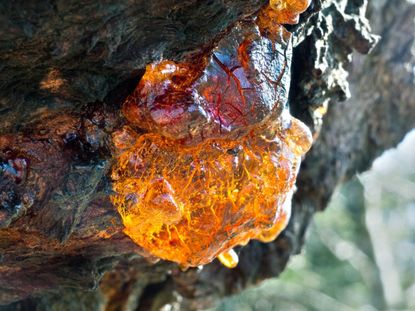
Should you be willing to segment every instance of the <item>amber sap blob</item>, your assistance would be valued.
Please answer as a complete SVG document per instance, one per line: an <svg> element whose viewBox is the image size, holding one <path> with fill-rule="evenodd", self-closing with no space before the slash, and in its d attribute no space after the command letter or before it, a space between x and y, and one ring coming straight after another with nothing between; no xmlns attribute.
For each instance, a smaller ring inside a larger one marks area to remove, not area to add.
<svg viewBox="0 0 415 311"><path fill-rule="evenodd" d="M269 8L275 11L275 21L280 24L294 24L298 23L299 19L299 14L303 13L309 6L312 0L270 0Z"/></svg>
<svg viewBox="0 0 415 311"><path fill-rule="evenodd" d="M300 160L299 156L309 147L311 137L304 125L299 125L299 120L293 119L290 127L279 136L274 128L261 129L246 136L238 141L224 140L209 140L196 146L186 147L173 140L152 133L138 136L134 144L120 154L112 174L116 194L112 199L119 211L125 226L125 232L138 244L160 258L177 262L184 266L195 266L207 264L220 254L250 239L269 241L273 240L285 226L290 214L289 200L292 192ZM292 145L299 140L302 147L292 150ZM128 129L114 135L125 136Z"/></svg>
<svg viewBox="0 0 415 311"><path fill-rule="evenodd" d="M195 145L211 138L238 139L269 119L278 119L287 101L289 78L289 64L291 60L291 47L290 43L276 44L262 35L254 22L236 25L225 38L221 40L211 54L199 64L181 63L165 60L147 66L146 71L133 94L128 97L123 107L123 113L131 124L151 132L176 140L185 145Z"/></svg>
<svg viewBox="0 0 415 311"><path fill-rule="evenodd" d="M124 103L123 112L130 124L113 134L116 161L112 173L115 194L111 198L122 218L126 235L154 256L176 262L185 267L207 264L217 257L228 268L237 266L238 258L232 247L247 244L251 238L266 242L273 241L285 227L290 217L292 195L301 158L310 148L312 139L310 132L304 124L290 116L286 105L289 86L289 69L291 50L288 33L280 24L289 21L284 12L289 11L291 17L306 9L309 1L272 1L268 8L263 9L257 21L237 24L212 52L197 63L178 63L166 60L149 65L134 93ZM146 134L138 134L135 128L145 130ZM277 23L271 22L273 17L277 16Z"/></svg>

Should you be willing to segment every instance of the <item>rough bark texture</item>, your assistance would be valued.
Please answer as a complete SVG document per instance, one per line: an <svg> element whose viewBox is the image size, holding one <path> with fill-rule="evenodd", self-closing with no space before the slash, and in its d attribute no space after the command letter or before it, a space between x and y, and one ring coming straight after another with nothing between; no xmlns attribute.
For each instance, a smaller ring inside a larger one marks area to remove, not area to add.
<svg viewBox="0 0 415 311"><path fill-rule="evenodd" d="M273 244L253 242L240 250L240 264L235 270L228 270L215 262L200 269L193 269L183 272L174 264L163 262L152 264L139 255L142 251L122 233L122 225L116 211L109 202L110 132L123 122L119 109L121 101L135 86L146 64L162 57L180 61L212 45L237 20L253 15L267 1L187 1L86 2L12 1L0 5L0 274L0 310L123 310L156 310L169 302L176 309L202 309L211 305L221 297L238 291L265 278L276 276L283 270L290 256L300 251L306 228L314 212L324 209L335 186L355 173L367 169L373 159L384 150L397 144L406 132L415 126L415 82L414 27L415 5L408 0L370 1L368 11L373 31L383 37L369 56L354 55L354 61L350 64L352 52L368 53L379 38L371 35L366 18L366 0L314 0L309 10L303 14L301 24L293 28L296 32L290 105L293 114L308 123L319 136L301 168L294 200L294 212L288 228ZM347 71L351 73L349 94ZM325 107L329 110L323 118Z"/></svg>

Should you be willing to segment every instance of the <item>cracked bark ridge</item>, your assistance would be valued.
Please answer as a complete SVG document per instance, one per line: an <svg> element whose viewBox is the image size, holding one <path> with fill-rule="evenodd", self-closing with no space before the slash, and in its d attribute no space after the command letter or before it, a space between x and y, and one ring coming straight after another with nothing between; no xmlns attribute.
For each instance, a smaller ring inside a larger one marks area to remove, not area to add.
<svg viewBox="0 0 415 311"><path fill-rule="evenodd" d="M227 0L223 1L169 0L150 1L142 0L131 1L123 0L113 4L102 4L91 1L13 1L0 4L1 17L0 22L0 111L6 120L0 124L0 130L16 129L20 124L28 122L33 116L33 110L47 106L61 109L65 106L73 108L105 99L109 92L122 82L136 77L146 65L162 58L180 61L191 54L209 45L233 23L245 16L253 15L267 0Z"/></svg>
<svg viewBox="0 0 415 311"><path fill-rule="evenodd" d="M372 160L384 150L398 143L406 132L415 126L414 63L414 29L415 6L411 1L314 0L309 10L302 15L300 25L293 28L296 32L290 105L293 114L307 123L320 135L302 166L290 225L278 240L270 244L252 243L239 250L240 262L236 269L229 271L215 262L202 268L182 272L174 265L166 262L150 263L139 255L140 249L123 234L120 219L107 199L110 189L107 173L110 166L110 133L122 122L117 104L132 91L145 65L161 57L182 60L215 41L236 20L255 13L265 1L189 1L164 1L148 1L124 2L111 6L80 2L50 4L46 1L1 3L0 52L0 134L1 157L0 176L0 300L0 310L65 310L69 309L148 310L170 303L174 309L193 310L210 306L221 297L238 291L260 280L276 275L283 270L290 256L301 249L305 231L313 213L324 208L335 186L355 173L368 168ZM374 43L380 38L371 35L365 17L367 5L372 28L383 37L373 50ZM372 48L372 53L364 58L358 54L350 64L353 50L366 53ZM351 74L348 86L347 71Z"/></svg>

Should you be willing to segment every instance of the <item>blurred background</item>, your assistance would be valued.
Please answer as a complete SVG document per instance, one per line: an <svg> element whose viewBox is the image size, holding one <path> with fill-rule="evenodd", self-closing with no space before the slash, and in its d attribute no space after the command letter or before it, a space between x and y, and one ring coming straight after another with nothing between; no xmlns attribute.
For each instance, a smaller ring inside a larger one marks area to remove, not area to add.
<svg viewBox="0 0 415 311"><path fill-rule="evenodd" d="M317 213L309 230L303 253L293 257L286 270L277 278L268 280L256 287L247 290L238 295L225 300L213 310L219 311L248 311L252 310L263 311L280 310L345 311L360 310L365 311L388 310L415 310L415 129L394 149L388 150L374 162L370 170L357 176L337 189L324 213Z"/></svg>

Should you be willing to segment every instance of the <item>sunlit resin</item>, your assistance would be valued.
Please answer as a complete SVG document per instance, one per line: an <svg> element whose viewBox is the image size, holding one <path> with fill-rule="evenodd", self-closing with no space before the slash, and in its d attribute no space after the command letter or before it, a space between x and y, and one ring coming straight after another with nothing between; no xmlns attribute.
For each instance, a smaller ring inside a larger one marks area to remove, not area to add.
<svg viewBox="0 0 415 311"><path fill-rule="evenodd" d="M178 263L184 267L203 265L218 257L225 266L232 268L238 264L238 258L232 247L245 244L252 238L267 242L273 241L285 227L289 219L291 207L290 203L301 158L309 149L312 141L310 132L304 124L289 115L286 105L289 81L290 34L279 24L284 23L284 16L274 24L270 22L273 14L282 14L288 10L292 16L296 16L307 8L309 1L271 1L270 6L262 10L256 22L239 25L207 56L199 59L199 64L167 61L149 65L135 92L124 103L123 112L130 124L113 134L116 153L116 161L112 173L114 192L112 201L120 213L128 236L151 254ZM144 129L148 132L140 135L132 127Z"/></svg>

